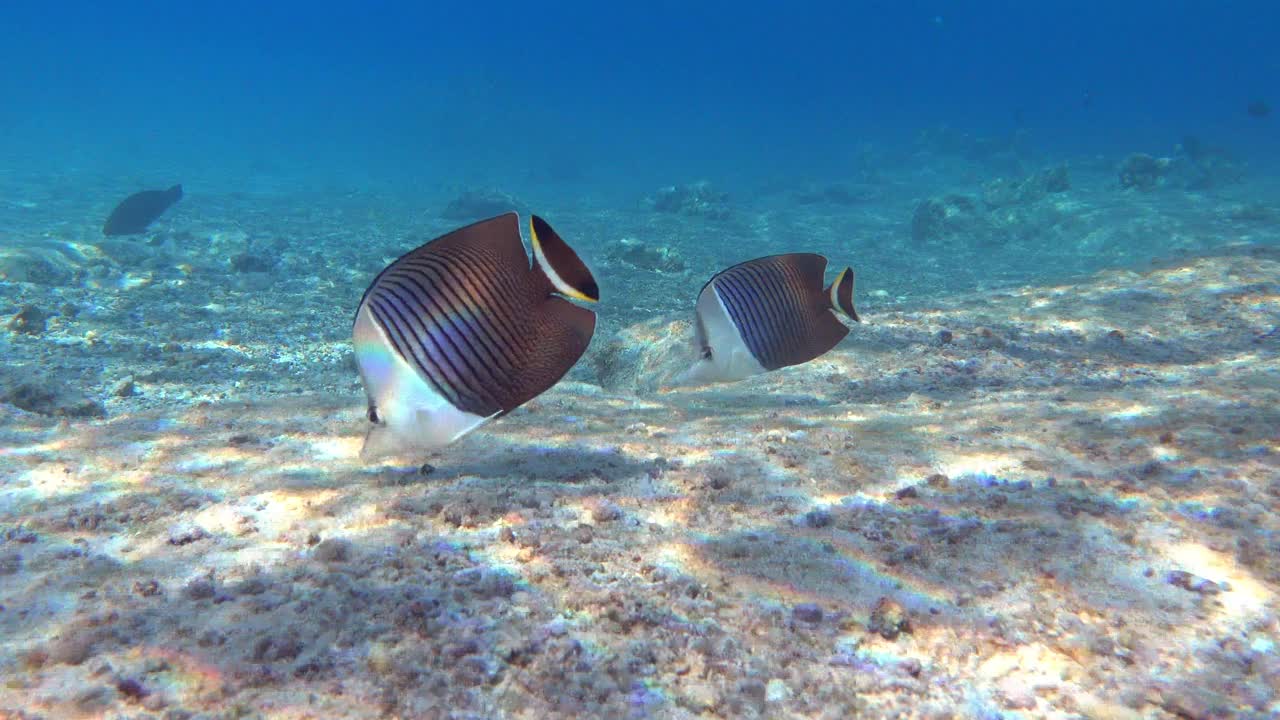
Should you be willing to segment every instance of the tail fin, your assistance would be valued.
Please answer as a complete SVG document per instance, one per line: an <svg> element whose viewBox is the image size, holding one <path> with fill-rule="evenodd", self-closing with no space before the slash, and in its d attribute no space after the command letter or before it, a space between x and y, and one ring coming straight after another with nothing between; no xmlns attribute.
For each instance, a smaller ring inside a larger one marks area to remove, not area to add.
<svg viewBox="0 0 1280 720"><path fill-rule="evenodd" d="M856 322L861 322L853 303L854 284L855 276L854 271L849 267L845 267L826 291L829 297L832 308Z"/></svg>
<svg viewBox="0 0 1280 720"><path fill-rule="evenodd" d="M530 219L531 238L536 268L548 279L555 292L577 300L595 302L599 301L599 290L596 282L590 271L573 250L542 218L535 215Z"/></svg>

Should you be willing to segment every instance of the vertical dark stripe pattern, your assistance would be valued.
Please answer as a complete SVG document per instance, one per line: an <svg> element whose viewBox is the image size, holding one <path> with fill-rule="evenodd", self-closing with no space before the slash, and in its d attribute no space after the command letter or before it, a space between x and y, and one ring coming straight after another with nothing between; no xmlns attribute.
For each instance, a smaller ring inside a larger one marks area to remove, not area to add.
<svg viewBox="0 0 1280 720"><path fill-rule="evenodd" d="M805 361L813 357L814 332L819 308L814 293L822 294L822 287L808 287L814 283L790 263L768 258L731 267L717 275L712 281L733 323L738 329L749 351L762 366L771 370Z"/></svg>
<svg viewBox="0 0 1280 720"><path fill-rule="evenodd" d="M384 329L396 353L417 370L435 390L457 409L483 417L514 408L513 400L522 392L516 371L530 351L529 322L536 304L529 295L528 268L513 267L485 251L456 246L439 251L416 252L403 258L383 272L364 298L377 324Z"/></svg>

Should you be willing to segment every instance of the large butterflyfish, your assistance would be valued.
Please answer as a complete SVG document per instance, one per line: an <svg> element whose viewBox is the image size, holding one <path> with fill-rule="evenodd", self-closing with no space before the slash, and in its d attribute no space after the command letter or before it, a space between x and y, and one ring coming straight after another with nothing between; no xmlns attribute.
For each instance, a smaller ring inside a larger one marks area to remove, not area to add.
<svg viewBox="0 0 1280 720"><path fill-rule="evenodd" d="M532 262L522 243L518 215L509 213L460 228L427 243L394 261L377 276L359 303L353 330L356 360L368 401L368 429L361 457L439 450L493 418L504 415L553 386L569 371L588 347L597 321L594 312L569 301L597 302L600 294L591 272L565 241L540 217L532 216L529 224Z"/></svg>

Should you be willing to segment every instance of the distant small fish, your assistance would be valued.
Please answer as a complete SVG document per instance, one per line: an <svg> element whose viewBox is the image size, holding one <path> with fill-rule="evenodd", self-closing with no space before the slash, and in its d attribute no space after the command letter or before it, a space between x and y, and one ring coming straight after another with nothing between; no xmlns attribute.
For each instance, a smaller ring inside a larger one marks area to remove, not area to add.
<svg viewBox="0 0 1280 720"><path fill-rule="evenodd" d="M1247 105L1247 110L1248 114L1256 118L1264 118L1270 115L1271 111L1270 105L1264 100L1260 99L1256 99Z"/></svg>
<svg viewBox="0 0 1280 720"><path fill-rule="evenodd" d="M827 259L818 254L798 253L759 258L733 266L713 276L700 291L696 306L696 338L702 355L677 381L681 384L735 381L760 373L810 361L833 349L850 331L836 316L836 312L860 323L853 302L854 272L846 266L831 285L822 288Z"/></svg>
<svg viewBox="0 0 1280 720"><path fill-rule="evenodd" d="M370 426L360 455L366 459L409 451L429 451L443 448L491 419L507 413L555 385L584 353L594 333L596 314L563 298L592 302L599 300L598 286L586 265L541 217L531 216L532 267L521 240L517 214L509 213L454 230L406 254L384 269L367 289L358 308L353 329L357 365L367 395Z"/></svg>
<svg viewBox="0 0 1280 720"><path fill-rule="evenodd" d="M173 186L167 190L151 190L139 192L129 196L117 205L108 218L103 229L104 236L112 236L138 234L144 232L149 225L158 218L170 207L183 197L183 190L181 184Z"/></svg>

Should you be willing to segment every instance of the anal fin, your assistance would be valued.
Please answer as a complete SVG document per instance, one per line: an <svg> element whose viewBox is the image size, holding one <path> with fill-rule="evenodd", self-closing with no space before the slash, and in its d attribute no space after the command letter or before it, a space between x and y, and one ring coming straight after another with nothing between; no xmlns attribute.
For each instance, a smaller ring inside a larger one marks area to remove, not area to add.
<svg viewBox="0 0 1280 720"><path fill-rule="evenodd" d="M594 333L596 317L593 311L576 305L562 298L553 296L547 299L538 310L539 318L535 329L537 341L519 376L520 385L514 391L510 399L504 403L504 413L509 411L547 390L562 378L579 360L587 348Z"/></svg>

